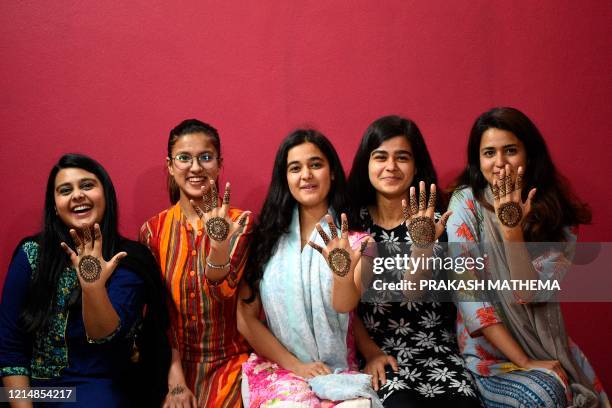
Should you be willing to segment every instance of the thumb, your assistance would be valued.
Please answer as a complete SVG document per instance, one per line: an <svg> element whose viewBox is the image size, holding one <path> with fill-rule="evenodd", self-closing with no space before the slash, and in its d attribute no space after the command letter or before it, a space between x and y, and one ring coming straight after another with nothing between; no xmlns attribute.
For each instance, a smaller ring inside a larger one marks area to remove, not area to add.
<svg viewBox="0 0 612 408"><path fill-rule="evenodd" d="M65 252L69 257L72 264L75 266L78 264L78 257L76 253L64 242L61 242L60 245Z"/></svg>
<svg viewBox="0 0 612 408"><path fill-rule="evenodd" d="M529 213L531 209L532 202L535 196L537 190L535 189L537 188L533 188L529 193L526 200L525 205L525 214Z"/></svg>
<svg viewBox="0 0 612 408"><path fill-rule="evenodd" d="M392 356L387 356L387 361L388 363L392 368L394 372L398 372L399 370L399 368L396 359Z"/></svg>
<svg viewBox="0 0 612 408"><path fill-rule="evenodd" d="M237 220L238 225L242 226L241 227L246 225L248 224L251 213L251 211L244 211L239 217Z"/></svg>
<svg viewBox="0 0 612 408"><path fill-rule="evenodd" d="M125 258L127 256L127 252L123 251L115 255L109 262L110 265L113 271L116 267L117 267L121 259Z"/></svg>

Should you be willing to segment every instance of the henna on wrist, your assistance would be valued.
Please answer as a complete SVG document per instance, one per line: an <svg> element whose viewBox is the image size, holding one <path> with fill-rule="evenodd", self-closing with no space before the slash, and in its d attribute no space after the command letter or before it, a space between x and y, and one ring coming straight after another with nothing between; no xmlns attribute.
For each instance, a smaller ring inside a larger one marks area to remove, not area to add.
<svg viewBox="0 0 612 408"><path fill-rule="evenodd" d="M169 390L170 394L174 396L181 394L185 391L185 388L183 386L179 385L176 385Z"/></svg>

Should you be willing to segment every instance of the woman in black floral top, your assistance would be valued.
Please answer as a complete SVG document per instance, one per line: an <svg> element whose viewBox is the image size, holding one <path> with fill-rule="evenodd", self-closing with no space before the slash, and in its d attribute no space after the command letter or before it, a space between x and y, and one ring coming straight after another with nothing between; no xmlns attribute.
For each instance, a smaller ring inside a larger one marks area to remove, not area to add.
<svg viewBox="0 0 612 408"><path fill-rule="evenodd" d="M358 348L365 360L364 371L373 376L373 385L386 407L432 407L436 406L479 407L480 403L470 376L463 366L463 361L459 353L454 332L456 313L453 303L407 300L401 294L387 291L375 291L371 293L366 292L359 306L359 319L355 319L355 334ZM354 160L349 179L349 191L353 207L350 214L350 225L360 225L379 243L377 257L402 255L409 250L415 255L402 208L402 200L408 200L410 188L415 186L417 192L438 181L422 135L413 121L396 116L385 116L373 122L366 131ZM396 281L404 271L386 271L376 279L387 276Z"/></svg>

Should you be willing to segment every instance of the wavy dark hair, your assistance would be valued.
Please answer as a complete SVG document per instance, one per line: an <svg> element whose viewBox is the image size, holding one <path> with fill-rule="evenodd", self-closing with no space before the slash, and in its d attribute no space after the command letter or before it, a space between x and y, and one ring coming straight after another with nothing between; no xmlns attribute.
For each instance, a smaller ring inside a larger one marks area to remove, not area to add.
<svg viewBox="0 0 612 408"><path fill-rule="evenodd" d="M222 163L220 136L216 128L206 123L196 119L187 119L180 123L170 131L167 146L167 151L168 159L172 161L172 149L178 139L182 136L189 134L203 134L210 137L213 145L217 151L219 167ZM175 205L180 199L180 190L173 177L168 172L167 177L167 186L170 202Z"/></svg>
<svg viewBox="0 0 612 408"><path fill-rule="evenodd" d="M346 178L339 156L330 141L321 132L310 129L298 129L287 136L282 142L276 154L272 172L271 183L258 220L254 227L253 237L247 267L246 281L251 289L251 297L245 301L251 302L258 291L258 286L263 274L263 269L271 257L282 235L288 233L292 217L293 210L297 202L290 192L287 180L287 163L288 153L291 148L306 143L311 143L317 146L325 156L330 166L330 174L333 178L328 195L328 205L335 210L338 224L340 213L347 211Z"/></svg>
<svg viewBox="0 0 612 408"><path fill-rule="evenodd" d="M128 255L120 261L120 265L139 275L144 281L146 307L139 330L133 342L139 351L138 362L131 364L123 375L130 380L131 388L125 391L138 401L147 401L147 406L159 406L167 391L167 376L170 360L170 350L166 334L169 324L169 320L165 306L165 294L161 282L159 268L153 256L145 246L137 242L121 237L118 231L118 208L115 189L108 173L98 162L87 156L78 154L66 154L51 168L46 187L42 231L21 241L14 253L13 258L24 242L33 240L39 244L39 252L35 271L32 276L25 306L20 318L20 328L32 336L46 328L56 301L56 290L62 271L72 264L60 245L63 241L75 248L68 228L57 215L55 209L55 182L57 174L64 168L79 168L94 174L100 181L104 191L105 209L100 225L103 241L102 256L106 259L111 259L113 255L120 251L126 251ZM81 290L75 290L71 295L68 307L76 306L80 300Z"/></svg>
<svg viewBox="0 0 612 408"><path fill-rule="evenodd" d="M522 199L526 199L528 192L533 188L537 188L530 212L526 219L524 226L525 240L532 242L557 242L565 240L563 227L591 223L591 212L588 205L579 201L570 188L568 180L557 171L542 135L536 126L523 112L511 107L496 107L484 113L477 118L470 132L467 149L468 162L466 168L452 184L450 189L472 188L476 199L489 210L493 209L483 197L488 184L480 169L480 146L483 133L490 128L500 129L513 133L525 146L527 162L523 182Z"/></svg>
<svg viewBox="0 0 612 408"><path fill-rule="evenodd" d="M350 198L349 225L359 226L362 221L359 214L361 208L376 204L376 191L369 180L369 162L371 153L387 140L399 136L403 136L411 146L415 163L416 172L411 185L417 188L420 181L424 181L426 185L437 184L437 175L430 155L421 132L415 122L410 119L394 115L382 117L376 120L366 129L354 158L348 181L348 194ZM437 206L438 210L443 197L438 188Z"/></svg>

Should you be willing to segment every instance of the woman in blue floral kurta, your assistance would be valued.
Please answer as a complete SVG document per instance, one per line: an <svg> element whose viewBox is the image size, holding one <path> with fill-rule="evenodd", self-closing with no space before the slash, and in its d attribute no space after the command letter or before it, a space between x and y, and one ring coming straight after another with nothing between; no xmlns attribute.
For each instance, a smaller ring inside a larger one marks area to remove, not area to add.
<svg viewBox="0 0 612 408"><path fill-rule="evenodd" d="M473 127L468 144L468 166L457 182L458 186L448 207L453 213L447 224L450 251L453 256L489 257L479 278L554 280L570 263L570 253L559 250L545 251L528 258L526 242L559 242L569 244L576 241L576 225L590 221L589 210L571 195L555 170L542 137L533 123L521 112L512 108L495 108L479 117ZM467 366L474 375L482 399L487 407L551 407L580 406L587 407L610 406L607 398L589 363L576 345L567 337L559 304L541 301L540 296L518 290L509 295L499 292L494 302L480 301L458 302L459 315L457 325L458 343ZM504 214L504 202L519 209L514 220Z"/></svg>
<svg viewBox="0 0 612 408"><path fill-rule="evenodd" d="M166 318L161 299L161 286L155 260L145 246L123 238L117 232L116 199L112 182L103 167L86 156L69 154L62 157L50 172L47 188L43 229L38 235L22 240L14 253L4 285L0 307L0 374L5 387L14 389L28 387L75 387L70 400L57 400L58 406L83 407L103 407L158 406L164 391L169 353L164 334ZM143 382L147 387L147 393L142 390ZM87 268L87 262L98 267Z"/></svg>

